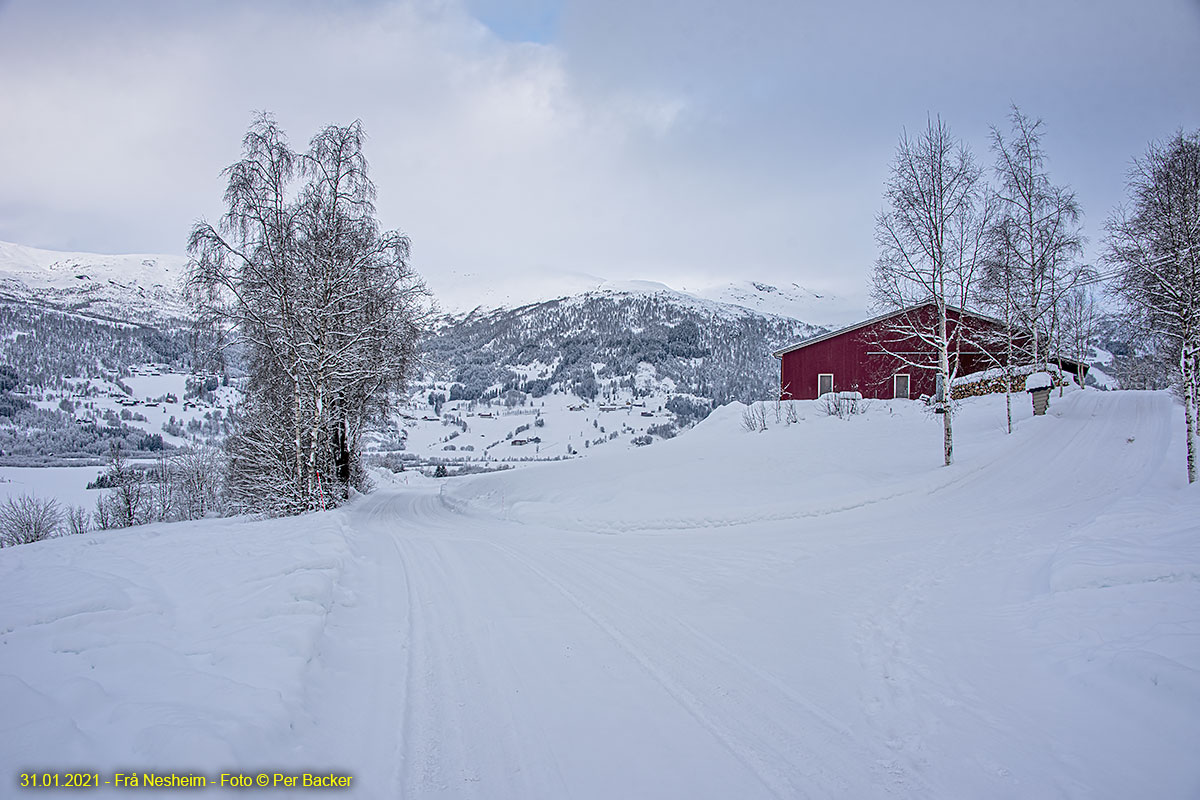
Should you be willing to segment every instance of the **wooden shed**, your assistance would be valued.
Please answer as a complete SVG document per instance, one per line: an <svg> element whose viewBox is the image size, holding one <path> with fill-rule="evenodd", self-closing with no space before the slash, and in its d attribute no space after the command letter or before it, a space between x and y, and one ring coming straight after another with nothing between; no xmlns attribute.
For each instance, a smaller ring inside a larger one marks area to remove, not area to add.
<svg viewBox="0 0 1200 800"><path fill-rule="evenodd" d="M937 317L935 303L929 302L887 313L850 326L789 345L773 353L781 362L781 399L815 399L830 391L858 391L864 398L887 399L904 399L935 395L937 352L933 346L919 337L905 333L905 329L933 331ZM962 375L981 371L1004 364L1003 322L990 317L951 307L948 311L948 334L952 343L952 373ZM1055 358L1064 369L1076 371L1080 365Z"/></svg>

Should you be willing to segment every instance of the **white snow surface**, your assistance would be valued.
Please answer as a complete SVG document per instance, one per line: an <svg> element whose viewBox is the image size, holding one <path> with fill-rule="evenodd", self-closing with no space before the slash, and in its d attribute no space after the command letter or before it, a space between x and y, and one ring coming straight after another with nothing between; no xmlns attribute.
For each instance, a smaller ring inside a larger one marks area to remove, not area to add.
<svg viewBox="0 0 1200 800"><path fill-rule="evenodd" d="M11 788L21 769L195 774L299 772L353 774L352 796L371 798L1182 798L1200 795L1200 495L1183 480L1182 412L1166 393L1068 390L1042 418L1016 402L1016 431L1005 436L1003 397L972 398L956 414L957 462L941 468L941 420L904 401L871 403L866 414L843 420L823 416L815 403L798 403L798 422L747 433L738 405L720 409L692 432L649 448L442 482L407 472L337 511L278 521L209 520L74 537L0 550L0 773ZM272 797L311 796L311 791L279 789Z"/></svg>
<svg viewBox="0 0 1200 800"><path fill-rule="evenodd" d="M61 506L78 506L90 511L94 509L101 490L86 490L87 484L94 481L104 472L103 468L94 466L20 467L0 466L0 500L23 495L31 495L40 499L53 499Z"/></svg>

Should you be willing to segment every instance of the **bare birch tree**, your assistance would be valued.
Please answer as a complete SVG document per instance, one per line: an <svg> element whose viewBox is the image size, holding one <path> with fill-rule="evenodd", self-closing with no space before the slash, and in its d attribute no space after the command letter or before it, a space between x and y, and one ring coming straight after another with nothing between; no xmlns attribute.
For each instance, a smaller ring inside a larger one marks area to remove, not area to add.
<svg viewBox="0 0 1200 800"><path fill-rule="evenodd" d="M272 118L262 114L244 138L244 158L225 170L227 211L218 228L201 221L194 226L188 248L193 256L188 289L201 321L223 343L241 344L249 372L246 401L234 417L236 428L228 440L228 488L234 508L273 514L295 513L340 503L352 489L364 486L359 454L363 428L388 410L392 394L403 386L414 365L424 289L409 264L409 239L394 231L381 232L375 217L375 189L363 151L365 136L361 123L327 127L313 138L306 153L294 153Z"/></svg>
<svg viewBox="0 0 1200 800"><path fill-rule="evenodd" d="M1113 293L1125 304L1131 320L1150 338L1155 338L1175 366L1177 385L1183 397L1185 415L1187 471L1189 483L1196 480L1195 434L1197 393L1197 360L1200 356L1200 131L1184 134L1181 130L1164 143L1153 143L1144 157L1135 160L1128 179L1129 208L1120 208L1108 219L1106 261L1118 270L1112 286Z"/></svg>
<svg viewBox="0 0 1200 800"><path fill-rule="evenodd" d="M1002 339L985 342L980 351L989 354L1003 354L999 359L992 357L997 367L1003 370L1005 394L1007 434L1013 433L1012 394L1015 377L1015 367L1019 362L1032 361L1032 355L1028 348L1031 340L1019 329L1018 288L1018 274L1012 263L1013 255L1009 248L998 245L998 237L1003 235L1003 220L998 218L990 230L992 247L980 280L976 288L978 301L986 308L994 312L1002 324L999 334Z"/></svg>
<svg viewBox="0 0 1200 800"><path fill-rule="evenodd" d="M1075 361L1077 365L1077 377L1080 387L1084 387L1085 381L1083 367L1090 353L1090 349L1099 329L1100 314L1095 295L1090 285L1082 285L1074 288L1063 300L1062 320L1063 342L1061 354Z"/></svg>
<svg viewBox="0 0 1200 800"><path fill-rule="evenodd" d="M1007 137L993 126L991 133L996 175L999 181L1000 218L994 232L996 246L1004 252L992 262L1011 272L1000 280L1011 285L1008 293L1017 329L1030 335L1033 362L1048 364L1050 346L1059 333L1061 302L1078 282L1080 274L1074 262L1082 255L1083 241L1080 225L1080 210L1073 192L1066 188L1052 184L1046 171L1046 157L1041 144L1043 121L1027 118L1014 105L1010 112L1011 134Z"/></svg>
<svg viewBox="0 0 1200 800"><path fill-rule="evenodd" d="M916 369L935 371L940 391L937 409L943 413L944 464L953 462L953 408L951 388L958 361L953 356L962 324L951 324L949 308L958 302L960 310L971 294L971 285L985 254L984 237L993 207L987 200L980 170L966 146L952 136L947 125L939 118L929 121L925 130L915 138L902 134L885 193L887 207L876 219L876 239L879 252L873 278L872 299L880 309L913 309L888 325L877 344L900 363ZM921 352L934 352L934 359L923 358Z"/></svg>

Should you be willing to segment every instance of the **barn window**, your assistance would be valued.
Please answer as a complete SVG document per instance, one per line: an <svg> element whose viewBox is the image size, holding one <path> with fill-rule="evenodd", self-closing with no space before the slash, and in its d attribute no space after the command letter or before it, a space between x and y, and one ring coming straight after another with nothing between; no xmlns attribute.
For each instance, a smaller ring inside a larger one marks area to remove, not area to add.
<svg viewBox="0 0 1200 800"><path fill-rule="evenodd" d="M894 376L894 399L909 399L910 395L910 376L907 374L898 374Z"/></svg>
<svg viewBox="0 0 1200 800"><path fill-rule="evenodd" d="M818 397L833 391L833 374L829 373L818 374Z"/></svg>

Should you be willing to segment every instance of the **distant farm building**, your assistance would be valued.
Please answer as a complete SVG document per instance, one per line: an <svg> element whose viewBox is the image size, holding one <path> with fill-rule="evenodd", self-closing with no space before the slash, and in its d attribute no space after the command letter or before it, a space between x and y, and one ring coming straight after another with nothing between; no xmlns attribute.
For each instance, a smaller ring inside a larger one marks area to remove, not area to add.
<svg viewBox="0 0 1200 800"><path fill-rule="evenodd" d="M937 307L932 302L887 313L838 330L794 343L772 353L781 361L781 399L815 399L828 392L855 391L867 399L906 399L935 395L937 353L933 346L904 329L933 330ZM948 334L951 339L951 372L960 375L985 371L1005 364L1004 324L997 319L955 308L948 308ZM1086 366L1055 357L1052 361L1073 374L1086 373Z"/></svg>

